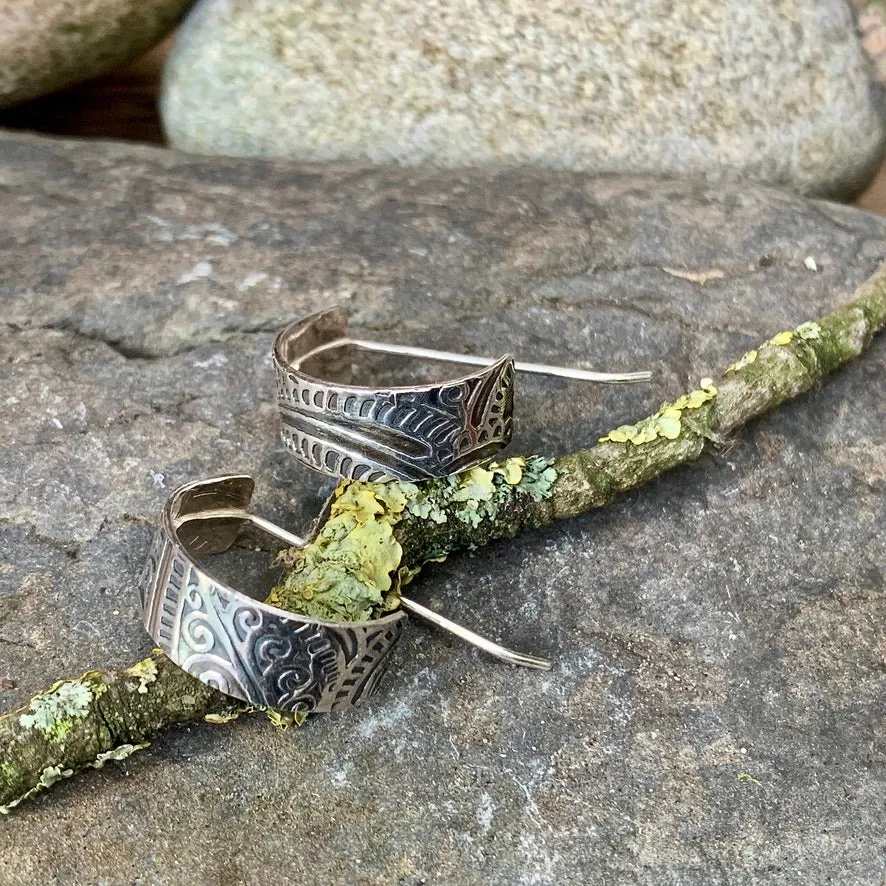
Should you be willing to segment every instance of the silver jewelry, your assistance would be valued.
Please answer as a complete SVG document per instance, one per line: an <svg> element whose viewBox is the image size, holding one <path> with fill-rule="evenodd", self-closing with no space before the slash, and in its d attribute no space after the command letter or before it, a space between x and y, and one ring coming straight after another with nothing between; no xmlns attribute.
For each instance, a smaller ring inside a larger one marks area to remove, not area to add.
<svg viewBox="0 0 886 886"><path fill-rule="evenodd" d="M348 316L342 307L332 307L291 324L280 332L273 346L283 441L299 460L323 473L366 481L397 479L416 481L449 475L485 461L511 441L514 370L606 383L642 382L652 376L647 372L613 374L514 361L509 354L496 359L401 345L394 345L348 337ZM437 384L380 388L347 385L315 378L300 367L307 361L348 345L367 350L484 367L472 374Z"/></svg>
<svg viewBox="0 0 886 886"><path fill-rule="evenodd" d="M248 475L229 475L187 484L174 491L168 500L140 582L142 618L149 635L171 660L195 677L229 695L251 704L291 711L326 712L356 705L375 690L408 617L400 610L375 620L360 622L327 622L296 615L258 601L212 577L199 562L203 557L228 550L247 527L273 539L277 546L303 547L305 540L248 511L255 483ZM401 596L401 606L510 663L537 668L550 668L548 661L512 652Z"/></svg>

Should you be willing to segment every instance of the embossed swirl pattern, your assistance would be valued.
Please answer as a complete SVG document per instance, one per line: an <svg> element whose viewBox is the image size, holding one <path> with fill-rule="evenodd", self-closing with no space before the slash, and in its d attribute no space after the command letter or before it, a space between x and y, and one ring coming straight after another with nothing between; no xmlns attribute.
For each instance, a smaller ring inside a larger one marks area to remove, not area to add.
<svg viewBox="0 0 886 886"><path fill-rule="evenodd" d="M215 583L185 557L161 532L154 541L141 581L145 627L166 654L190 674L225 693L254 704L292 711L327 711L356 704L374 690L402 630L403 618L374 625L320 625L302 622L256 602L250 602Z"/></svg>

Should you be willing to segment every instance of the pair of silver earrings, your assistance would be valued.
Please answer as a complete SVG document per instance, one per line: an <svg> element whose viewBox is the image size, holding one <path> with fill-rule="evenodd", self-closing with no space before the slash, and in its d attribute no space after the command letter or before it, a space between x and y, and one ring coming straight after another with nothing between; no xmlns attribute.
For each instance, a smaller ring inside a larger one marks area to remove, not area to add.
<svg viewBox="0 0 886 886"><path fill-rule="evenodd" d="M261 602L214 578L201 564L204 557L226 551L245 533L271 540L271 547L304 547L307 541L248 511L255 483L248 475L230 475L187 484L175 490L167 502L139 585L143 622L150 636L172 661L203 682L249 704L302 713L331 711L356 705L376 687L410 612L510 663L535 668L550 668L548 661L509 650L401 595L401 609L373 621L330 623L295 615ZM335 307L298 321L280 332L273 347L283 442L301 462L327 474L367 481L402 479L414 482L455 473L487 460L510 442L513 423L513 383L515 370L597 382L620 383L648 380L650 372L615 374L516 362L509 355L493 359L350 338L344 308ZM391 354L478 366L480 371L443 383L398 387L352 386L324 379L347 346Z"/></svg>

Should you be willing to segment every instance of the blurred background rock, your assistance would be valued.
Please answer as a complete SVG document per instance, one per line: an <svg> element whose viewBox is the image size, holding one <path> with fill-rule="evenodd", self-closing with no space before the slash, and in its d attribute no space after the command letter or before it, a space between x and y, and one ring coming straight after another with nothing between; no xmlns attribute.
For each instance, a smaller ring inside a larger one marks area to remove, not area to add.
<svg viewBox="0 0 886 886"><path fill-rule="evenodd" d="M190 0L0 0L0 108L13 106L106 73L138 58L157 44L174 29L190 4ZM24 123L41 123L51 131L66 126L76 126L79 116L58 111L77 102L76 93L63 96L56 102L42 105L10 117L9 126L19 119ZM89 86L81 95L80 104L106 105L104 116L120 115L125 119L130 117L128 96L130 83L124 76L122 94L110 107L99 90Z"/></svg>
<svg viewBox="0 0 886 886"><path fill-rule="evenodd" d="M858 13L858 26L863 45L873 62L879 82L886 83L886 0L854 0ZM874 180L856 202L860 207L881 214L886 214L886 164L883 164Z"/></svg>
<svg viewBox="0 0 886 886"><path fill-rule="evenodd" d="M552 36L539 41L536 22L533 39L555 57L578 58L585 44L590 58L601 55L601 40L622 32L628 39L623 52L613 53L626 110L622 129L614 113L599 128L607 150L591 152L600 109L613 106L612 97L588 105L589 124L565 110L586 148L569 151L569 131L554 132L547 154L545 108L528 136L476 151L477 164L509 162L604 171L745 175L809 194L858 200L867 209L886 212L886 173L875 176L886 146L882 93L867 79L874 69L886 81L886 4L881 0L857 0L857 28L874 65L857 50L854 24L844 0L785 0L777 4L740 3L722 22L717 16L731 5L701 0L686 7L711 34L730 33L719 49L731 54L732 72L715 55L701 64L696 46L680 50L680 21L667 34L668 16L647 3L643 22L638 9L602 4L599 18L610 17L594 39L576 35L573 46L551 48ZM192 11L174 48L170 33L187 4L181 0L155 0L135 25L127 0L96 0L75 6L59 0L0 0L0 96L0 125L48 133L164 143L164 129L157 110L164 66L172 51L164 88L165 126L174 146L195 152L322 159L396 160L450 165L470 162L471 151L445 145L448 125L454 140L463 121L455 113L426 145L409 128L408 113L400 130L380 135L377 125L350 142L345 131L361 118L359 96L343 78L329 94L348 104L354 117L338 134L322 127L300 142L303 125L320 106L304 86L335 81L332 63L319 52L308 75L299 54L305 30L327 33L335 12L311 3L299 12L291 3L203 0ZM403 59L403 38L378 32L371 49L387 52L381 71L416 62ZM59 47L38 53L8 26L11 20L20 31L27 20ZM22 76L12 69L30 66L38 70L32 89L62 89L23 103ZM510 86L526 95L533 78L549 91L557 73L530 71L525 82ZM384 123L393 97L380 95L366 112ZM111 72L79 83L71 62L81 48L81 77L130 61ZM443 101L457 104L472 85L459 83L441 92ZM424 37L417 44L432 73L439 54ZM359 35L359 28L345 19L337 25L343 44ZM488 95L502 57L493 55L486 66ZM701 121L701 110L721 107L716 126ZM49 58L59 59L52 76L39 72ZM755 47L761 53L758 71L747 67ZM362 52L353 64L365 72L370 53ZM638 95L644 85L656 93L653 101ZM735 103L729 104L729 76L734 76ZM726 73L710 74L715 60ZM772 91L771 109L760 98ZM670 76L674 89L662 88ZM116 29L129 37L112 38Z"/></svg>

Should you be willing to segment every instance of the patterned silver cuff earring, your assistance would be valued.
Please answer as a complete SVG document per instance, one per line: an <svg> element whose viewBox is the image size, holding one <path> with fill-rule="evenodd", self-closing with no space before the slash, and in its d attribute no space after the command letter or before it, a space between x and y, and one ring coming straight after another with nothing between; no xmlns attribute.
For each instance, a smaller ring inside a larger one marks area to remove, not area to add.
<svg viewBox="0 0 886 886"><path fill-rule="evenodd" d="M326 712L354 706L375 690L408 617L400 610L375 620L360 622L327 622L296 615L258 601L214 578L201 564L201 558L229 550L247 528L272 540L274 547L303 547L305 540L248 511L255 483L249 475L229 475L186 484L176 489L168 499L139 584L143 623L150 637L174 663L206 684L250 704L290 711ZM511 664L547 669L548 661L514 652L470 631L411 600L401 597L402 607Z"/></svg>
<svg viewBox="0 0 886 886"><path fill-rule="evenodd" d="M323 473L366 481L401 480L417 481L452 474L485 461L511 441L514 370L603 383L627 383L649 380L651 372L613 374L514 361L510 354L494 359L348 337L348 317L343 307L333 307L293 323L279 333L273 349L283 441L300 461ZM345 385L309 375L301 366L314 359L323 374L329 367L331 352L345 346L398 355L484 367L471 374L436 384L381 388Z"/></svg>

